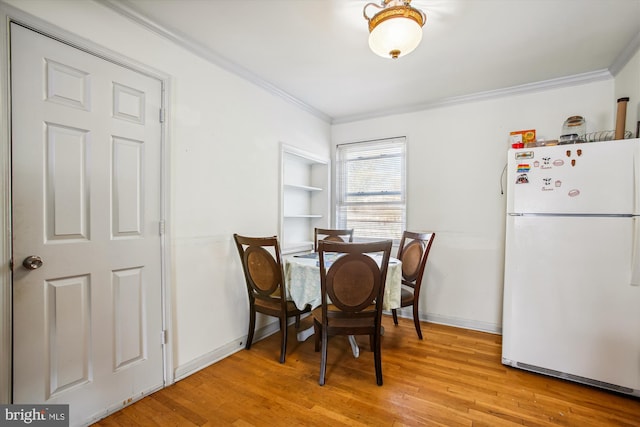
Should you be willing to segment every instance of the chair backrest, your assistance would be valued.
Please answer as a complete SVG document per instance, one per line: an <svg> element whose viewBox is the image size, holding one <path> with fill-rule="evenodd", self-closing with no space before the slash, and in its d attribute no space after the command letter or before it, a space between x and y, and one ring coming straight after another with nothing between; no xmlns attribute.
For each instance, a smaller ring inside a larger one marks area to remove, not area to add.
<svg viewBox="0 0 640 427"><path fill-rule="evenodd" d="M318 252L318 243L320 240L338 242L353 242L353 237L354 229L331 229L315 228L314 233L314 251Z"/></svg>
<svg viewBox="0 0 640 427"><path fill-rule="evenodd" d="M282 300L284 305L286 303L285 299L280 297L284 294L284 276L282 267L279 243L276 236L268 237L250 237L234 234L234 237L242 265L248 292L250 299L277 299Z"/></svg>
<svg viewBox="0 0 640 427"><path fill-rule="evenodd" d="M402 284L418 289L421 283L427 260L430 250L436 234L435 232L423 233L404 231L400 244L397 257L402 263L402 273L403 277Z"/></svg>
<svg viewBox="0 0 640 427"><path fill-rule="evenodd" d="M350 319L354 321L352 334L369 334L373 332L359 329L363 324L361 320L367 317L375 320L375 323L379 329L388 266L392 244L391 240L367 243L342 243L322 240L319 244L319 252L321 283L321 294L324 326L332 329L332 319L340 318L344 329L344 319ZM328 310L329 300L333 309Z"/></svg>

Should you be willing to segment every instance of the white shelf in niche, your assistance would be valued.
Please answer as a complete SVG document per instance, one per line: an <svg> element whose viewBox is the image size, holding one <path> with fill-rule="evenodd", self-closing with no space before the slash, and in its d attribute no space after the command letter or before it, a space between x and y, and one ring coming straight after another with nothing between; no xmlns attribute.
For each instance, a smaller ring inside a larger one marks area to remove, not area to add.
<svg viewBox="0 0 640 427"><path fill-rule="evenodd" d="M293 254L303 252L308 252L313 250L313 242L296 242L295 246L294 244L281 248L282 255L286 255Z"/></svg>
<svg viewBox="0 0 640 427"><path fill-rule="evenodd" d="M324 189L319 187L315 187L303 185L293 184L284 184L284 187L288 189L299 190L304 191L319 192L324 191Z"/></svg>
<svg viewBox="0 0 640 427"><path fill-rule="evenodd" d="M285 213L284 218L322 218L323 216L324 215L314 214L286 214Z"/></svg>

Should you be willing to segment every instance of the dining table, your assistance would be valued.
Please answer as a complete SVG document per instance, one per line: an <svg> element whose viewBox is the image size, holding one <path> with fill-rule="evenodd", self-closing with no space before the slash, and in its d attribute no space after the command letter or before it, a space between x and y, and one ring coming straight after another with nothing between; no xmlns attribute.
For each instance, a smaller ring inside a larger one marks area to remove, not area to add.
<svg viewBox="0 0 640 427"><path fill-rule="evenodd" d="M285 287L288 299L294 302L297 308L303 309L308 305L313 309L321 305L322 301L321 296L319 257L317 251L312 253L292 255L284 258ZM401 296L402 264L400 260L390 257L387 273L383 301L383 310L388 310L401 308ZM300 331L297 335L298 341L303 341L313 334L313 327ZM350 336L349 340L354 356L358 358L359 350L355 338ZM381 254L372 257L380 264L382 258Z"/></svg>

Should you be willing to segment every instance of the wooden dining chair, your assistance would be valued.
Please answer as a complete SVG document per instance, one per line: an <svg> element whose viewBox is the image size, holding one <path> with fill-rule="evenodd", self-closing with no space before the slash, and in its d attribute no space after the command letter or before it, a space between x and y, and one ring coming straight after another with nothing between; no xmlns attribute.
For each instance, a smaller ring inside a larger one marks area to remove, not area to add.
<svg viewBox="0 0 640 427"><path fill-rule="evenodd" d="M421 330L419 314L419 297L428 256L436 234L435 232L429 233L421 233L404 231L400 244L397 257L402 263L402 276L401 307L413 306L413 318L416 331L419 339L423 339ZM398 324L396 309L392 309L394 324Z"/></svg>
<svg viewBox="0 0 640 427"><path fill-rule="evenodd" d="M354 229L332 229L314 228L314 251L317 252L318 250L318 242L321 240L339 242L353 242Z"/></svg>
<svg viewBox="0 0 640 427"><path fill-rule="evenodd" d="M295 317L295 327L299 328L300 315L310 311L309 305L302 310L298 309L292 301L287 301L283 270L282 266L279 243L277 237L250 237L233 234L241 261L248 293L249 303L249 328L245 347L248 351L252 344L255 326L256 312L279 318L281 338L280 364L285 362L287 340L288 318Z"/></svg>
<svg viewBox="0 0 640 427"><path fill-rule="evenodd" d="M318 245L320 265L321 293L321 305L312 311L316 335L315 342L315 351L322 350L319 384L324 386L327 361L328 337L334 335L368 335L373 352L377 384L382 386L381 345L381 322L384 291L392 241L386 241L366 243L342 243L321 240ZM377 259L370 255L377 255Z"/></svg>

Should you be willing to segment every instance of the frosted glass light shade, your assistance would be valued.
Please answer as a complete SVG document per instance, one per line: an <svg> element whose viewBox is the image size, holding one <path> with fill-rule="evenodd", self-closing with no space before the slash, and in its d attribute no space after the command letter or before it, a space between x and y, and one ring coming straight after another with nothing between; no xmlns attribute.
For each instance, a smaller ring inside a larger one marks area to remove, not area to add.
<svg viewBox="0 0 640 427"><path fill-rule="evenodd" d="M372 51L378 55L387 58L397 58L408 54L414 50L419 44L422 38L422 28L415 20L408 18L398 17L381 22L370 32L369 39L369 45Z"/></svg>

